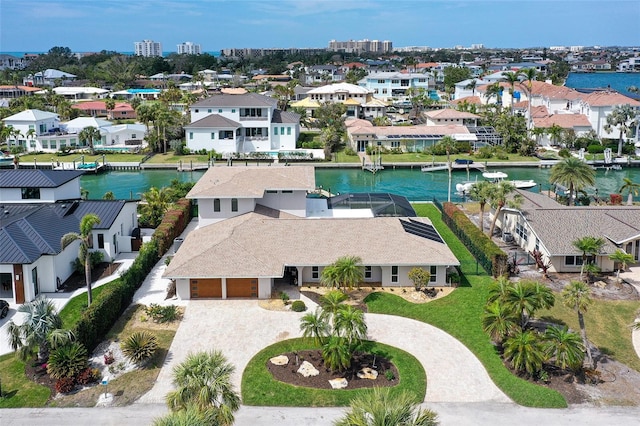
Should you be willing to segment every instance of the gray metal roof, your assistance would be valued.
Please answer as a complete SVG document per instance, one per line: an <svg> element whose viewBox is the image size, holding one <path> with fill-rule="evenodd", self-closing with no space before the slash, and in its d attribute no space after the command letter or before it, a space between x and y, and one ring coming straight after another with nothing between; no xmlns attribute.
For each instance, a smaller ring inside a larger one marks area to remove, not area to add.
<svg viewBox="0 0 640 426"><path fill-rule="evenodd" d="M0 172L0 188L22 188L26 187L55 188L83 175L85 171L67 170L51 170L29 169L14 169Z"/></svg>
<svg viewBox="0 0 640 426"><path fill-rule="evenodd" d="M101 221L94 229L99 230L105 230L111 227L124 206L129 201L119 200L98 200L94 201L59 202L51 204L31 204L27 206L15 204L5 205L0 213L0 264L16 264L33 263L42 255L54 255L61 252L60 240L64 234L71 232L79 232L80 221L85 214L92 213L97 214Z"/></svg>
<svg viewBox="0 0 640 426"><path fill-rule="evenodd" d="M233 95L225 94L215 95L196 103L192 104L190 108L215 107L271 107L275 108L277 105L277 100L273 98L253 93Z"/></svg>
<svg viewBox="0 0 640 426"><path fill-rule="evenodd" d="M242 127L240 124L232 120L218 114L213 114L207 116L188 125L184 126L184 128L234 128L234 129Z"/></svg>
<svg viewBox="0 0 640 426"><path fill-rule="evenodd" d="M300 115L296 113L291 112L287 112L279 110L274 110L272 117L272 123L291 123L295 124L300 122Z"/></svg>

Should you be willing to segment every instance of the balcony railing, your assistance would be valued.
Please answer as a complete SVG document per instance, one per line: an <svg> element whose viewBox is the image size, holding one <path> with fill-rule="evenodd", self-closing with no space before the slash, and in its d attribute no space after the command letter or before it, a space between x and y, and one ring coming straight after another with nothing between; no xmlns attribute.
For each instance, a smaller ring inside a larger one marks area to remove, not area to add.
<svg viewBox="0 0 640 426"><path fill-rule="evenodd" d="M239 119L241 121L268 121L268 117L256 116L240 116Z"/></svg>

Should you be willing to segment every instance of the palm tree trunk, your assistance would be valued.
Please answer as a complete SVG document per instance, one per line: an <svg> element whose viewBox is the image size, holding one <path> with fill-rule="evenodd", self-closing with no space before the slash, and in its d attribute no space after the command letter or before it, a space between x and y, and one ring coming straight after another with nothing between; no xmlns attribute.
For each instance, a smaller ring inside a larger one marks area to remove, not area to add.
<svg viewBox="0 0 640 426"><path fill-rule="evenodd" d="M497 221L498 216L501 211L502 206L500 205L499 204L496 208L496 210L492 221L491 224L488 235L491 238L493 234L495 229L495 225Z"/></svg>
<svg viewBox="0 0 640 426"><path fill-rule="evenodd" d="M85 278L87 286L88 302L88 306L90 306L92 302L92 298L91 275L91 270L90 253L87 249L87 253L85 257Z"/></svg>
<svg viewBox="0 0 640 426"><path fill-rule="evenodd" d="M480 212L479 216L480 224L480 229L483 234L484 232L484 210L485 206L482 202L480 205Z"/></svg>
<svg viewBox="0 0 640 426"><path fill-rule="evenodd" d="M595 369L595 364L594 364L591 352L587 338L585 325L584 322L584 318L582 312L578 310L578 317L581 334L586 355L588 364L590 368Z"/></svg>

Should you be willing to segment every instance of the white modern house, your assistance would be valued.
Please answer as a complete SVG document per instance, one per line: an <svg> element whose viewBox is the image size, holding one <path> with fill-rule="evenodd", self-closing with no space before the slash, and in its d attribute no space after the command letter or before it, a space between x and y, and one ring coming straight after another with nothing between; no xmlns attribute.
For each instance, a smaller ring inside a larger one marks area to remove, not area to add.
<svg viewBox="0 0 640 426"><path fill-rule="evenodd" d="M23 146L27 151L31 150L31 141L39 136L46 135L60 127L59 115L54 113L33 109L29 109L7 117L2 120L7 127L10 126L14 129L20 132L9 136L7 142L9 146Z"/></svg>
<svg viewBox="0 0 640 426"><path fill-rule="evenodd" d="M418 73L384 72L376 72L366 76L358 82L358 85L370 91L376 99L389 100L392 98L402 98L408 95L407 89L423 89L427 91L435 87L435 80L433 75Z"/></svg>
<svg viewBox="0 0 640 426"><path fill-rule="evenodd" d="M114 259L119 253L132 251L133 232L137 225L136 202L120 200L109 201L101 200L80 200L79 171L34 170L20 169L0 172L0 192L2 213L0 223L0 298L19 304L30 301L42 293L53 293L73 272L73 263L78 255L79 241L74 242L64 249L60 245L62 236L70 232L79 232L80 221L86 214L94 213L102 220L94 228L92 234L93 251L102 251L105 262Z"/></svg>
<svg viewBox="0 0 640 426"><path fill-rule="evenodd" d="M304 99L291 104L292 107L302 108L306 110L308 116L315 117L315 110L324 104L329 103L343 103L346 107L346 118L374 118L386 115L387 103L374 97L372 91L357 85L342 82L318 87L308 90Z"/></svg>
<svg viewBox="0 0 640 426"><path fill-rule="evenodd" d="M460 264L427 218L379 216L357 214L349 217L327 216L309 216L304 206L310 199L307 194L316 193L314 171L311 166L235 167L220 166L209 169L188 195L198 202L200 226L187 236L163 275L176 281L177 296L183 299L210 298L269 298L275 285L283 282L300 286L318 284L324 268L342 256L355 255L363 259L364 285L413 286L407 274L414 267L421 267L431 272L430 286L447 286L447 268ZM325 199L325 209L332 209L331 199ZM340 202L348 204L350 197L347 193Z"/></svg>
<svg viewBox="0 0 640 426"><path fill-rule="evenodd" d="M230 154L258 152L276 156L278 152L295 150L298 137L300 132L299 114L277 110L277 99L252 93L234 95L227 94L215 95L190 106L191 123L185 127L187 147L194 151L204 150L209 151L214 150L219 153Z"/></svg>
<svg viewBox="0 0 640 426"><path fill-rule="evenodd" d="M71 81L75 80L77 76L66 72L54 69L46 69L46 70L38 72L34 74L30 74L23 79L23 84L26 86L51 86L49 87L58 86L58 82Z"/></svg>

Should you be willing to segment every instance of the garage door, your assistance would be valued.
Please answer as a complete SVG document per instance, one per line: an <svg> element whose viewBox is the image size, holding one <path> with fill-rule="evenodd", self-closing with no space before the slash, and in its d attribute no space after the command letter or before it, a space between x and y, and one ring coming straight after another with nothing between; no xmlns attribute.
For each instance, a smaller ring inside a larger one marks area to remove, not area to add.
<svg viewBox="0 0 640 426"><path fill-rule="evenodd" d="M226 282L227 288L227 297L246 297L257 298L258 294L258 280L255 278L227 278Z"/></svg>
<svg viewBox="0 0 640 426"><path fill-rule="evenodd" d="M190 296L192 299L201 298L222 298L222 290L221 281L220 277L215 279L190 279Z"/></svg>

